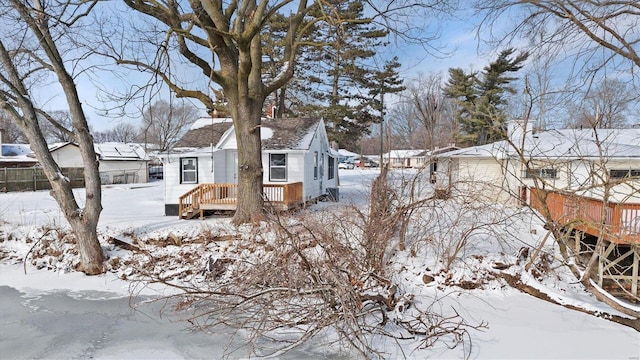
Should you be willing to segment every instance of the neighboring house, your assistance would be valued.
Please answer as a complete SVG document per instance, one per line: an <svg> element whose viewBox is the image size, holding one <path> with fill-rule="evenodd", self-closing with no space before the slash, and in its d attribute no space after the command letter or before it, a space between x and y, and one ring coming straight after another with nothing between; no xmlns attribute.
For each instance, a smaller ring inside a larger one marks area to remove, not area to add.
<svg viewBox="0 0 640 360"><path fill-rule="evenodd" d="M526 122L512 120L508 125L509 139L490 144L462 149L444 154L440 158L436 189L446 189L446 193L466 195L484 201L497 201L509 204L527 204L541 213L549 215L547 219L566 228L566 232L573 232L575 254L594 248L597 238L602 240L603 247L598 253L597 281L599 286L612 289L612 294L638 296L640 288L640 129L570 129L533 132Z"/></svg>
<svg viewBox="0 0 640 360"><path fill-rule="evenodd" d="M104 143L100 144L93 144L98 158L100 175L102 184L146 183L149 179L149 171L148 169L149 159L142 146L135 144L111 143ZM49 149L58 166L62 168L83 168L83 163L79 148L76 144L69 142L50 145Z"/></svg>
<svg viewBox="0 0 640 360"><path fill-rule="evenodd" d="M383 154L383 161L390 164L390 168L420 168L424 166L428 153L428 151L424 150L391 150L390 152Z"/></svg>
<svg viewBox="0 0 640 360"><path fill-rule="evenodd" d="M211 118L204 118L196 121L178 143L172 152L161 155L164 165L165 205L165 215L177 215L183 217L202 216L204 210L235 210L238 174L238 168L236 135L231 119ZM262 144L262 164L264 171L264 196L275 206L287 208L330 195L337 199L338 175L338 153L330 148L323 119L293 118L291 119L263 119L260 129Z"/></svg>
<svg viewBox="0 0 640 360"><path fill-rule="evenodd" d="M338 161L341 163L345 162L354 163L355 160L359 158L359 154L349 151L345 149L339 149L338 152L339 156Z"/></svg>
<svg viewBox="0 0 640 360"><path fill-rule="evenodd" d="M530 198L527 189L537 186L549 190L578 192L581 196L601 199L603 195L602 179L612 179L612 182L627 177L640 175L640 129L570 129L533 132L531 126L524 127L524 122L510 121L509 126L510 141L506 140L480 146L471 147L449 152L439 155L439 169L436 179L436 188L445 188L451 186L455 189L486 196L501 202L517 204ZM621 184L611 187L610 200L616 202L640 202L638 187L633 188L626 184Z"/></svg>
<svg viewBox="0 0 640 360"><path fill-rule="evenodd" d="M38 164L38 162L29 144L0 144L0 168L11 168L32 167Z"/></svg>
<svg viewBox="0 0 640 360"><path fill-rule="evenodd" d="M456 148L455 144L450 144L442 148L438 147L433 150L429 152L427 157L429 161L429 174L431 183L435 184L438 174L439 169L438 164L438 160L443 154L461 149L457 147Z"/></svg>

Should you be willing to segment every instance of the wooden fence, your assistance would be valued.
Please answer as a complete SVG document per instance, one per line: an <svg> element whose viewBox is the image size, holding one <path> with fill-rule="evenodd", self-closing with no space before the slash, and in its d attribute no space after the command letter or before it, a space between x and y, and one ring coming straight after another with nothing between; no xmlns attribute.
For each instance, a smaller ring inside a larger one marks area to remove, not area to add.
<svg viewBox="0 0 640 360"><path fill-rule="evenodd" d="M45 175L41 167L29 167L27 168L0 168L0 192L32 191L41 190L47 190L51 189L49 182ZM72 187L77 188L81 188L85 186L83 172L83 168L62 168L62 174L71 180Z"/></svg>

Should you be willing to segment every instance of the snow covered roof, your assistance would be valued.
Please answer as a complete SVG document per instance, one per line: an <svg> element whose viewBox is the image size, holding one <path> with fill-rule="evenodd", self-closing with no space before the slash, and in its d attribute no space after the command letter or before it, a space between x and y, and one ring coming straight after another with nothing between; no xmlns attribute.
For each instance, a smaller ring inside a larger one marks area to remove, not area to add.
<svg viewBox="0 0 640 360"><path fill-rule="evenodd" d="M262 145L263 149L280 150L286 149L297 150L305 150L310 148L311 144L321 120L317 118L270 118L262 121L262 134L266 131L272 131L271 137L262 140Z"/></svg>
<svg viewBox="0 0 640 360"><path fill-rule="evenodd" d="M190 128L175 145L176 148L200 148L211 147L211 144L217 145L224 133L230 129L233 126L231 118L202 118L194 122Z"/></svg>
<svg viewBox="0 0 640 360"><path fill-rule="evenodd" d="M338 152L339 155L345 157L350 158L354 158L359 156L359 154L349 151L345 149L339 149Z"/></svg>
<svg viewBox="0 0 640 360"><path fill-rule="evenodd" d="M261 128L262 149L273 150L286 149L301 150L309 148L321 120L316 118L277 118L262 119ZM210 148L212 143L216 147L227 131L232 131L233 125L230 119L203 118L196 121L189 130L176 144L175 148Z"/></svg>
<svg viewBox="0 0 640 360"><path fill-rule="evenodd" d="M564 129L543 131L527 135L524 142L524 153L527 158L531 159L568 158L597 158L601 156L609 158L640 158L640 129L580 129ZM466 148L446 153L441 157L484 157L501 158L517 155L516 151L505 139L494 143Z"/></svg>
<svg viewBox="0 0 640 360"><path fill-rule="evenodd" d="M137 160L144 161L149 159L142 146L138 144L128 144L111 142L111 143L94 144L95 150L100 160L109 161L132 161Z"/></svg>
<svg viewBox="0 0 640 360"><path fill-rule="evenodd" d="M104 161L147 161L149 158L141 144L129 144L113 142L94 144L94 148L99 160ZM69 145L77 147L77 144L70 142L64 142L62 143L54 143L49 145L49 151L52 152Z"/></svg>
<svg viewBox="0 0 640 360"><path fill-rule="evenodd" d="M7 166L8 163L15 164L18 166L22 166L33 165L38 162L35 155L31 149L29 144L12 144L2 143L0 149L0 160L3 164L3 166Z"/></svg>
<svg viewBox="0 0 640 360"><path fill-rule="evenodd" d="M385 158L409 158L419 156L423 156L427 153L426 152L425 150L417 150L411 149L413 150L391 150L390 152L383 154L384 159Z"/></svg>
<svg viewBox="0 0 640 360"><path fill-rule="evenodd" d="M34 153L31 149L29 144L10 144L6 143L1 145L1 155L4 157L15 157L26 156Z"/></svg>

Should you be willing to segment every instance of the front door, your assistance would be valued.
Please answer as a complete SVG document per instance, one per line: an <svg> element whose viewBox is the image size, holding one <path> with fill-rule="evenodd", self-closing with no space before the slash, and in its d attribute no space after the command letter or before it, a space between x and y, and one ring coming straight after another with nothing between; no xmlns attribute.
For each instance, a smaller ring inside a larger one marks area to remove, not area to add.
<svg viewBox="0 0 640 360"><path fill-rule="evenodd" d="M226 170L225 168L226 178L227 183L237 184L238 180L238 156L237 151L228 151L227 153Z"/></svg>

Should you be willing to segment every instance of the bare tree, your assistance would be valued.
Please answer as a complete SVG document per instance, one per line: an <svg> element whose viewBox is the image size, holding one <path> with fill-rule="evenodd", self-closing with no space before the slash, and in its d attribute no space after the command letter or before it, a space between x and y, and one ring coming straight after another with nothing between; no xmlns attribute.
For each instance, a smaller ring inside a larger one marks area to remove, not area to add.
<svg viewBox="0 0 640 360"><path fill-rule="evenodd" d="M418 149L424 147L428 137L424 128L418 119L415 108L410 104L405 101L402 101L389 109L387 119L388 123L388 127L393 135L390 137L390 147L393 149Z"/></svg>
<svg viewBox="0 0 640 360"><path fill-rule="evenodd" d="M94 143L115 142L128 143L137 141L141 141L140 140L139 128L128 122L120 122L111 129L105 131L97 132L93 132Z"/></svg>
<svg viewBox="0 0 640 360"><path fill-rule="evenodd" d="M280 1L258 0L221 2L209 0L184 3L135 0L125 0L125 5L149 18L148 27L136 29L136 39L131 42L131 51L124 55L120 50L127 45L110 42L105 52L114 57L118 63L146 70L161 79L178 98L191 97L203 103L210 113L216 107L208 89L220 86L228 100L228 108L235 127L238 146L238 180L239 194L236 213L233 220L236 224L259 221L264 217L262 190L263 171L261 155L260 124L264 102L268 96L288 83L293 76L300 48L311 44L305 41L305 36L310 34L320 22L327 23L332 30L344 25L348 20L337 17L331 2L318 0ZM382 23L386 26L398 26L398 36L413 37L418 27L428 23L407 21L408 16L426 16L444 3L435 1L407 4L403 1L384 1L381 6L375 2L366 2L371 12L371 17L357 22ZM271 79L263 79L263 45L260 34L275 16L284 16L284 23L288 24L282 35L281 63L276 76ZM196 68L206 83L202 87L195 86L175 74L181 60ZM157 46L148 52L140 51L140 36ZM399 28L402 23L406 31Z"/></svg>
<svg viewBox="0 0 640 360"><path fill-rule="evenodd" d="M4 70L0 75L0 106L24 132L53 189L52 194L61 208L76 237L81 259L79 269L87 274L98 274L104 271L103 262L104 258L96 230L101 210L101 187L97 160L86 117L79 99L73 76L65 66L71 59L62 57L73 53L70 49L59 49L58 44L70 44L70 33L93 7L95 2L76 5L70 2L8 0L1 7L0 15L6 29L10 29L0 40L0 62ZM85 206L81 207L75 197L69 180L65 177L51 155L38 119L42 117L64 130L64 125L58 123L55 117L39 108L35 102L34 89L50 76L55 77L65 96L73 126L73 132L69 134L78 145L83 160L86 191ZM73 68L79 65L79 56Z"/></svg>
<svg viewBox="0 0 640 360"><path fill-rule="evenodd" d="M613 79L605 79L596 87L588 90L581 100L569 109L573 109L568 125L572 127L601 128L623 128L628 126L639 119L637 113L640 109L637 104L640 95L624 82Z"/></svg>
<svg viewBox="0 0 640 360"><path fill-rule="evenodd" d="M128 143L136 141L139 137L139 129L131 123L127 122L120 122L111 130L112 134L112 137L110 141L112 141L124 143Z"/></svg>
<svg viewBox="0 0 640 360"><path fill-rule="evenodd" d="M576 0L572 1L560 0L541 0L537 1L521 0L476 1L476 8L486 13L478 33L493 33L500 41L510 39L514 35L521 35L530 39L534 46L553 48L559 53L567 53L583 60L587 64L583 69L591 71L597 71L605 68L634 69L636 74L640 65L640 54L638 48L640 41L640 3L635 0L607 1ZM514 28L499 33L503 28L504 21L511 22L515 21Z"/></svg>
<svg viewBox="0 0 640 360"><path fill-rule="evenodd" d="M174 100L170 102L160 100L149 106L143 113L143 122L142 129L145 142L156 144L160 151L167 151L172 149L175 143L179 140L179 136L183 134L185 128L195 121L198 116L198 109L184 100L180 101Z"/></svg>
<svg viewBox="0 0 640 360"><path fill-rule="evenodd" d="M73 141L73 122L69 111L61 110L49 111L49 117L42 116L40 122L40 126L45 136L45 139L49 142L69 142Z"/></svg>
<svg viewBox="0 0 640 360"><path fill-rule="evenodd" d="M420 146L429 149L448 144L454 139L456 128L455 123L452 121L453 115L450 102L445 97L442 91L443 81L440 74L432 74L427 75L421 74L408 85L406 90L401 96L412 110L411 114L424 130L424 138Z"/></svg>
<svg viewBox="0 0 640 360"><path fill-rule="evenodd" d="M3 143L22 143L27 142L27 140L23 133L14 121L12 121L10 116L7 112L0 110L0 127L3 131L2 138Z"/></svg>

